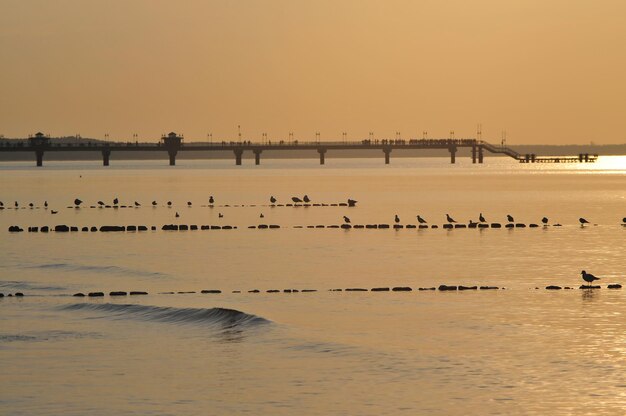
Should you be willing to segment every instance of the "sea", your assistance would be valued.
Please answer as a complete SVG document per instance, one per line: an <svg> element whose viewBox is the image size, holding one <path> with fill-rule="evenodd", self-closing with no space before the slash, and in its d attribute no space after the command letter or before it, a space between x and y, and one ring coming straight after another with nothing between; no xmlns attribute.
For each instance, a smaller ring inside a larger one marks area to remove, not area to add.
<svg viewBox="0 0 626 416"><path fill-rule="evenodd" d="M233 160L181 160L172 168L165 160L112 162L107 168L95 161L47 161L38 169L33 162L1 162L0 172L0 312L0 415L624 415L626 407L626 289L607 289L608 284L626 284L626 156L601 156L595 164L520 164L508 158L488 157L482 165L460 158L453 166L447 158L393 158L388 166L378 159L334 159L329 154L323 167L315 159L249 161L236 167ZM488 228L443 228L447 214L461 225L484 217ZM102 232L89 230L106 226L147 226L147 231ZM582 288L582 269L600 278L597 289ZM78 227L74 232L40 232L41 227ZM163 225L187 225L189 230L165 231ZM466 286L468 290L438 290L441 285ZM306 196L311 202L293 204L292 199ZM509 214L520 226L507 228ZM418 229L417 215L430 227ZM358 201L354 207L344 206L349 198ZM98 292L104 296L73 296ZM15 225L24 232L8 232ZM128 293L111 297L113 290Z"/></svg>

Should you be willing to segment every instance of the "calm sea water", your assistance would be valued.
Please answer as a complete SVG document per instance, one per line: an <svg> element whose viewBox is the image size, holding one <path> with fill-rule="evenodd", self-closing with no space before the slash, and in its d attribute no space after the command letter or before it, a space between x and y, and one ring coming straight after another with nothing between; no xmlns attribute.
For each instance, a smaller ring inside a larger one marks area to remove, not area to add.
<svg viewBox="0 0 626 416"><path fill-rule="evenodd" d="M473 165L464 160L452 167L446 159L395 159L386 167L379 159L329 160L323 168L314 160L263 160L263 166L232 166L233 161L182 161L174 168L161 161L139 162L115 161L107 169L94 162L47 162L45 168L34 168L31 163L3 163L0 167L0 199L7 209L0 210L0 293L24 292L25 298L0 298L0 414L22 415L345 414L374 415L395 414L465 415L469 414L582 415L623 414L626 402L626 291L605 289L608 283L626 283L625 235L626 199L626 157L603 157L594 165L521 165L505 159L489 158L485 165ZM342 224L344 214L355 224L392 223L396 213L403 224L415 224L418 213L432 224L444 224L446 212L460 222L477 220L480 212L491 222L505 223L509 213L520 223L538 223L544 215L562 227L507 229L350 230L293 228L297 226ZM157 225L160 231L136 233L7 233L9 225L38 226L60 224L79 226L124 225ZM407 286L417 289L441 284L492 285L507 288L496 291L333 292L327 289ZM356 207L268 207L270 194L283 203L305 194L318 203L344 202L348 197L359 201ZM163 232L161 224L234 225L236 230ZM75 298L73 292L148 290L148 296ZM578 290L582 268L602 278L600 290ZM101 200L110 205L115 197L123 204L142 203L141 208L88 208ZM267 289L317 289L309 293L266 293ZM279 224L281 229L259 230L246 227L261 224ZM575 290L545 291L545 285L575 286ZM581 229L577 218L585 217L593 224ZM220 289L222 294L200 294L202 289ZM79 197L87 207L68 208ZM215 207L206 207L210 195L215 197ZM13 210L14 201L27 208Z"/></svg>

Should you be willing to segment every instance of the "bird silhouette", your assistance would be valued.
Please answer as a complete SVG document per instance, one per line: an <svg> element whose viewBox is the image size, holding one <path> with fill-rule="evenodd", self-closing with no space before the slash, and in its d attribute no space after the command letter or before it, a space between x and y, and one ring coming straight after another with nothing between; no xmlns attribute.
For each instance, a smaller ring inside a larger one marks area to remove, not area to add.
<svg viewBox="0 0 626 416"><path fill-rule="evenodd" d="M549 221L547 217L543 217L541 221L544 225L547 225Z"/></svg>
<svg viewBox="0 0 626 416"><path fill-rule="evenodd" d="M579 221L582 227L583 226L585 225L583 224L589 224L589 220L588 222L585 218L581 217L580 219L579 217Z"/></svg>
<svg viewBox="0 0 626 416"><path fill-rule="evenodd" d="M172 202L170 201L168 201L167 204L170 208L172 206Z"/></svg>
<svg viewBox="0 0 626 416"><path fill-rule="evenodd" d="M264 214L262 212L260 215L260 218L264 218Z"/></svg>
<svg viewBox="0 0 626 416"><path fill-rule="evenodd" d="M350 218L346 217L348 216L343 216L343 218L345 223L349 223L351 222Z"/></svg>
<svg viewBox="0 0 626 416"><path fill-rule="evenodd" d="M113 203L115 205L117 205L119 202L118 198L114 198Z"/></svg>
<svg viewBox="0 0 626 416"><path fill-rule="evenodd" d="M585 282L589 283L589 287L595 280L599 280L601 279L597 277L592 274L588 273L585 273L587 272L583 270L581 273L582 277Z"/></svg>
<svg viewBox="0 0 626 416"><path fill-rule="evenodd" d="M510 223L514 222L514 218L510 215L507 214L507 219L509 223Z"/></svg>
<svg viewBox="0 0 626 416"><path fill-rule="evenodd" d="M29 207L32 209L34 206L35 205L31 202L30 204L29 202Z"/></svg>
<svg viewBox="0 0 626 416"><path fill-rule="evenodd" d="M218 213L218 218L223 218L223 214L222 213Z"/></svg>
<svg viewBox="0 0 626 416"><path fill-rule="evenodd" d="M214 204L214 197L212 196L210 196L209 201L210 204Z"/></svg>
<svg viewBox="0 0 626 416"><path fill-rule="evenodd" d="M293 197L291 198L294 203L301 203L303 202L302 199L301 199L297 197Z"/></svg>
<svg viewBox="0 0 626 416"><path fill-rule="evenodd" d="M142 205L136 201L134 203L135 207L139 207Z"/></svg>
<svg viewBox="0 0 626 416"><path fill-rule="evenodd" d="M481 223L485 223L486 221L486 220L481 212L479 216L479 220Z"/></svg>
<svg viewBox="0 0 626 416"><path fill-rule="evenodd" d="M420 224L425 224L428 222L424 219L419 215L417 215L417 219Z"/></svg>
<svg viewBox="0 0 626 416"><path fill-rule="evenodd" d="M74 204L77 206L80 206L81 205L83 201L77 198L74 200Z"/></svg>
<svg viewBox="0 0 626 416"><path fill-rule="evenodd" d="M46 201L44 201L44 207L47 208L48 206L48 202Z"/></svg>
<svg viewBox="0 0 626 416"><path fill-rule="evenodd" d="M178 212L176 212L175 215L176 218L179 218L180 216Z"/></svg>
<svg viewBox="0 0 626 416"><path fill-rule="evenodd" d="M187 206L191 207L192 206L192 202L188 201L187 204Z"/></svg>
<svg viewBox="0 0 626 416"><path fill-rule="evenodd" d="M51 210L51 214L57 214L58 212L59 211Z"/></svg>
<svg viewBox="0 0 626 416"><path fill-rule="evenodd" d="M19 206L19 204L16 200L14 203L15 208L18 208Z"/></svg>
<svg viewBox="0 0 626 416"><path fill-rule="evenodd" d="M622 220L623 223L626 223L626 218L625 216Z"/></svg>
<svg viewBox="0 0 626 416"><path fill-rule="evenodd" d="M152 201L152 206L157 206L157 201Z"/></svg>
<svg viewBox="0 0 626 416"><path fill-rule="evenodd" d="M446 214L446 218L449 224L450 223L456 223L456 221L448 214Z"/></svg>
<svg viewBox="0 0 626 416"><path fill-rule="evenodd" d="M4 205L2 201L0 201L0 207L4 207Z"/></svg>
<svg viewBox="0 0 626 416"><path fill-rule="evenodd" d="M349 199L347 200L348 206L353 207L355 206L358 201L351 199Z"/></svg>
<svg viewBox="0 0 626 416"><path fill-rule="evenodd" d="M273 196L270 197L270 201L273 205L274 204L277 202L277 199Z"/></svg>
<svg viewBox="0 0 626 416"><path fill-rule="evenodd" d="M303 200L305 203L309 203L311 201L309 197L307 196L309 195L304 195Z"/></svg>
<svg viewBox="0 0 626 416"><path fill-rule="evenodd" d="M478 224L478 222L474 222L471 218L469 221L469 226L474 226Z"/></svg>
<svg viewBox="0 0 626 416"><path fill-rule="evenodd" d="M399 223L400 221L400 219L398 215L396 214L394 219L395 223Z"/></svg>

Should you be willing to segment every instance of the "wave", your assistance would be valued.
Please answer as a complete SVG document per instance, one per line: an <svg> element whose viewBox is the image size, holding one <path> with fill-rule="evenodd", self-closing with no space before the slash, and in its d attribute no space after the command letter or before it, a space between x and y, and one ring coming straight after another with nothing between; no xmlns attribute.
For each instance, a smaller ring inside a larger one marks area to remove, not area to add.
<svg viewBox="0 0 626 416"><path fill-rule="evenodd" d="M20 281L0 281L0 289L11 290L39 290L54 291L67 290L66 287L50 285L41 284L37 283Z"/></svg>
<svg viewBox="0 0 626 416"><path fill-rule="evenodd" d="M64 263L48 263L44 264L23 266L23 268L31 269L56 270L60 270L68 272L89 272L114 274L143 276L161 278L169 277L169 275L163 273L141 270L125 268L117 266L107 266L87 265Z"/></svg>
<svg viewBox="0 0 626 416"><path fill-rule="evenodd" d="M127 317L147 321L152 321L165 322L179 324L204 324L218 327L222 329L230 329L238 327L242 327L255 326L270 323L267 319L232 309L220 308L185 308L165 307L131 304L117 304L107 303L103 304L81 303L63 306L62 310L79 311L85 311L102 312L107 313L119 318Z"/></svg>

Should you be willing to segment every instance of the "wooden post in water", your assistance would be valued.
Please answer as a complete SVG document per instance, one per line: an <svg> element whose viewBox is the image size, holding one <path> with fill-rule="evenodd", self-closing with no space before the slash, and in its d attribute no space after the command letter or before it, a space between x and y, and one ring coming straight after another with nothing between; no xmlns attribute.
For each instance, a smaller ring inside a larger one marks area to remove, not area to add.
<svg viewBox="0 0 626 416"><path fill-rule="evenodd" d="M175 166L176 160L177 150L173 149L169 149L171 150L168 150L169 158L169 165L171 166Z"/></svg>
<svg viewBox="0 0 626 416"><path fill-rule="evenodd" d="M242 161L243 149L241 148L236 148L234 150L236 165L242 165Z"/></svg>
<svg viewBox="0 0 626 416"><path fill-rule="evenodd" d="M481 164L483 163L483 156L484 158L483 150L483 146L479 146L478 151L478 163Z"/></svg>
<svg viewBox="0 0 626 416"><path fill-rule="evenodd" d="M456 145L451 145L449 148L449 150L451 158L451 164L455 164L456 159L456 155L457 149Z"/></svg>
<svg viewBox="0 0 626 416"><path fill-rule="evenodd" d="M108 149L104 149L106 150L102 150L103 164L103 166L109 166L109 162L111 151Z"/></svg>
<svg viewBox="0 0 626 416"><path fill-rule="evenodd" d="M473 145L472 148L472 163L475 164L476 164L477 160L477 152L476 145Z"/></svg>
<svg viewBox="0 0 626 416"><path fill-rule="evenodd" d="M327 150L328 149L322 148L318 148L317 150L320 156L320 165L324 165L325 163L325 154Z"/></svg>
<svg viewBox="0 0 626 416"><path fill-rule="evenodd" d="M260 156L262 152L262 149L254 149L253 152L255 156L255 165L260 165Z"/></svg>
<svg viewBox="0 0 626 416"><path fill-rule="evenodd" d="M42 150L37 150L35 151L36 155L36 166L39 167L43 166L43 159L44 151Z"/></svg>
<svg viewBox="0 0 626 416"><path fill-rule="evenodd" d="M389 164L390 162L390 154L392 150L391 147L383 147L383 151L385 156L385 164Z"/></svg>

